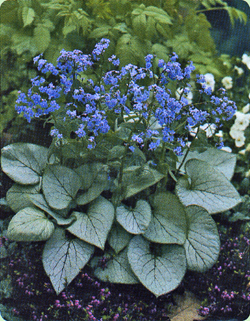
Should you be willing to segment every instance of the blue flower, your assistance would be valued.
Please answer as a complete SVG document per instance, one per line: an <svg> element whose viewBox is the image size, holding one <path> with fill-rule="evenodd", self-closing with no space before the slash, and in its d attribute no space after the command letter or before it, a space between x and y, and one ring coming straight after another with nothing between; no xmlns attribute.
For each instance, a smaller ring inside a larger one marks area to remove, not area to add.
<svg viewBox="0 0 250 321"><path fill-rule="evenodd" d="M150 54L145 57L146 66L142 68L132 64L129 64L119 69L107 70L96 82L92 79L82 79L82 73L89 69L93 69L109 45L110 40L103 38L95 47L90 55L83 54L80 50L68 51L62 50L58 58L56 67L49 63L40 55L34 58L34 62L42 73L54 76L55 82L47 82L44 77L37 76L31 80L32 87L28 89L27 94L20 92L15 107L18 113L22 113L29 123L32 118L52 114L60 109L60 119L56 119L55 123L62 121L69 122L73 127L78 139L82 139L89 150L95 147L98 141L97 136L107 134L111 129L115 132L115 128L119 127L125 115L135 114L137 118L129 129L131 130L130 141L124 141L133 153L136 143L140 147L147 146L150 151L155 151L162 141L167 143L169 149L180 155L185 146L189 128L199 126L205 123L215 123L219 129L221 122L232 118L236 109L235 103L228 98L224 89L221 89L219 97L212 95L211 88L205 87L205 76L197 75L196 82L200 88L201 100L205 96L204 103L201 109L184 97L176 99L167 85L172 81L176 81L181 86L184 94L188 94L192 87L188 82L195 67L191 61L183 70L177 56L174 52L167 63L160 59L158 63L160 70L157 76L151 69L154 56ZM119 59L113 54L108 60L115 68L119 65ZM51 132L52 137L62 138L62 135L56 127ZM151 85L145 85L150 77ZM156 123L156 127L152 127L152 120ZM59 113L55 113L53 117L57 118ZM94 73L96 70L90 70L89 74ZM146 82L140 81L146 78Z"/></svg>
<svg viewBox="0 0 250 321"><path fill-rule="evenodd" d="M99 43L96 44L94 50L92 51L92 55L94 60L98 60L100 59L99 56L108 48L110 41L109 39L102 38Z"/></svg>

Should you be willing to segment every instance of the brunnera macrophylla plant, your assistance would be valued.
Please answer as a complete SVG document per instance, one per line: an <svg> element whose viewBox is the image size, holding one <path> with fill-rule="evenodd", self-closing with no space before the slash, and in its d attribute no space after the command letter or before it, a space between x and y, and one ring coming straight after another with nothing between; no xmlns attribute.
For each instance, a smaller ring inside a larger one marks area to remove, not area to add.
<svg viewBox="0 0 250 321"><path fill-rule="evenodd" d="M7 235L11 241L45 241L43 253L43 264L56 292L60 293L89 261L96 276L103 281L132 284L140 282L149 290L157 296L170 292L180 284L187 270L206 271L216 262L221 247L216 225L211 215L228 210L240 202L239 194L230 182L233 174L236 161L235 155L220 150L209 145L199 128L193 141L188 141L190 130L205 124L215 124L218 130L222 123L232 118L236 109L235 104L226 97L224 89L220 90L219 96L212 95L212 89L205 84L204 76L197 76L196 83L192 89L191 73L194 69L192 62L183 69L174 53L168 62L160 60L156 71L152 70L153 55L146 56L144 69L131 64L119 69L119 62L114 55L109 58L111 69L102 75L103 54L109 43L108 39L102 39L89 56L77 50L70 52L62 51L56 67L39 56L34 59L42 75L32 80L32 85L27 94L20 92L16 107L18 113L23 113L29 122L33 118L43 117L53 125L51 131L53 141L49 148L27 143L15 143L2 148L1 168L15 183L6 194L7 202L16 213L10 222ZM192 103L187 96L191 90L196 96L196 102ZM178 88L178 99L173 92L174 88Z"/></svg>

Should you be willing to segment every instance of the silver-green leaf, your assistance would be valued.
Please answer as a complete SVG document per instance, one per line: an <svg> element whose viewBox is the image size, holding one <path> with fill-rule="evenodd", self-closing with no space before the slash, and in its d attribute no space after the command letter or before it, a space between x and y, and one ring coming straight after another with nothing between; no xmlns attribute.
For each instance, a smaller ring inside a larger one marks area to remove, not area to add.
<svg viewBox="0 0 250 321"><path fill-rule="evenodd" d="M197 205L203 207L211 214L213 214L225 211L235 206L242 201L241 200L240 196L232 184L228 181L224 175L206 162L198 159L191 159L186 163L185 167L188 177L183 177L178 180L176 187L176 192L180 200L185 206L192 205Z"/></svg>
<svg viewBox="0 0 250 321"><path fill-rule="evenodd" d="M68 231L79 238L102 249L104 249L105 244L107 237L112 225L114 218L114 208L111 202L101 196L100 196L92 202L91 202L87 211L87 214L79 212L73 212L72 215L77 219L71 226L67 228Z"/></svg>
<svg viewBox="0 0 250 321"><path fill-rule="evenodd" d="M180 169L183 170L186 163L189 159L194 159L192 158L199 159L205 161L214 167L223 174L224 174L227 179L231 180L232 176L233 176L236 163L236 156L235 154L220 150L219 149L210 147L211 148L207 148L201 152L200 153L198 149L196 150L189 151L187 156L185 160ZM181 163L185 154L183 156L179 157L179 162Z"/></svg>
<svg viewBox="0 0 250 321"><path fill-rule="evenodd" d="M207 270L213 266L216 262L218 258L220 250L220 240L216 224L209 213L203 208L195 205L190 206L186 207L187 218L188 224L188 235L184 246L186 253L187 265L187 269L196 271L203 272Z"/></svg>
<svg viewBox="0 0 250 321"><path fill-rule="evenodd" d="M30 185L39 183L42 173L47 163L48 149L44 147L33 144L27 143L16 143L9 145L5 146L2 150L1 162L2 170L13 180L17 183L27 185L25 184L30 184Z"/></svg>
<svg viewBox="0 0 250 321"><path fill-rule="evenodd" d="M134 209L132 209L128 208L123 205L117 207L116 212L116 218L118 222L122 225L124 229L133 234L141 234L145 232L151 220L151 208L147 201L143 200L138 200Z"/></svg>
<svg viewBox="0 0 250 321"><path fill-rule="evenodd" d="M59 214L54 211L51 210L44 197L43 194L34 194L28 196L29 200L33 203L31 204L34 205L50 215L51 217L55 219L57 224L60 225L68 225L72 223L75 219L74 216L71 215L69 218L65 218Z"/></svg>
<svg viewBox="0 0 250 321"><path fill-rule="evenodd" d="M120 224L116 223L114 223L109 234L108 239L109 244L113 249L116 253L118 253L124 249L128 244L130 240L132 237L132 235L125 230Z"/></svg>
<svg viewBox="0 0 250 321"><path fill-rule="evenodd" d="M113 257L112 259L108 260L107 265L106 263L106 268L98 267L94 270L94 273L101 281L115 283L130 284L134 284L138 283L138 279L137 278L131 269L127 256L127 249L124 249L123 251Z"/></svg>
<svg viewBox="0 0 250 321"><path fill-rule="evenodd" d="M70 204L75 197L78 191L81 186L81 181L79 177L75 171L67 167L60 165L51 165L47 166L44 172L42 184L42 187L45 198L51 208L58 210L66 209Z"/></svg>
<svg viewBox="0 0 250 321"><path fill-rule="evenodd" d="M147 230L146 231L143 236L150 241L158 243L167 244L173 243L180 244L184 244L186 237L186 216L185 212L184 207L176 196L171 193L158 193L154 198L154 209L152 215L152 219Z"/></svg>
<svg viewBox="0 0 250 321"><path fill-rule="evenodd" d="M141 235L136 235L130 242L128 249L128 260L133 271L140 281L146 288L157 296L165 294L173 290L181 283L186 271L186 260L184 248L181 246L173 244L164 245L158 244L153 244L148 241Z"/></svg>
<svg viewBox="0 0 250 321"><path fill-rule="evenodd" d="M29 197L31 195L37 195L40 191L40 184L34 185L23 185L17 184L15 183L8 191L6 195L6 198L7 202L11 208L14 212L17 212L26 207L32 207L33 205Z"/></svg>
<svg viewBox="0 0 250 321"><path fill-rule="evenodd" d="M83 190L78 196L76 200L77 204L81 206L86 204L92 201L98 197L106 188L108 184L107 166L97 162L98 163L86 164L81 166L75 170L79 175L81 179L81 190Z"/></svg>
<svg viewBox="0 0 250 321"><path fill-rule="evenodd" d="M143 166L132 166L125 169L123 175L123 184L126 191L125 196L125 198L128 198L153 185L157 183L159 181L165 176L158 171L154 169L150 168L148 164L147 164Z"/></svg>
<svg viewBox="0 0 250 321"><path fill-rule="evenodd" d="M58 294L76 277L82 268L86 265L94 251L94 246L84 242L76 238L68 238L65 234L65 230L61 228L56 228L52 236L46 243L43 252L43 265L46 272L49 277L56 292Z"/></svg>
<svg viewBox="0 0 250 321"><path fill-rule="evenodd" d="M54 224L48 219L44 213L38 209L34 207L28 207L21 210L16 214L14 216L11 220L8 227L7 234L8 239L15 241L23 241L27 242L34 241L43 241L49 239L53 233L55 228Z"/></svg>

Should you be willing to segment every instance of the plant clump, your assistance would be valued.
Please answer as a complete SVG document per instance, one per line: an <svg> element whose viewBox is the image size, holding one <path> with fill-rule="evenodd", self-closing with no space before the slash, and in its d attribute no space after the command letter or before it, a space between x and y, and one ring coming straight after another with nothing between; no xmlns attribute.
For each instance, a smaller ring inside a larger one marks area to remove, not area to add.
<svg viewBox="0 0 250 321"><path fill-rule="evenodd" d="M6 199L10 207L15 213L8 226L7 237L11 240L19 242L45 242L42 257L43 266L57 294L61 293L75 278L88 262L99 280L113 283L132 284L141 283L157 297L176 289L181 282L187 270L206 271L216 262L220 249L220 241L216 225L211 215L228 210L241 202L241 197L230 181L233 175L236 159L235 155L214 148L215 138L209 141L200 126L213 126L215 132L235 114L236 104L227 97L222 87L216 96L203 75L196 75L196 82L190 79L195 68L192 61L183 69L175 52L167 62L159 60L157 70L153 68L154 55L150 54L145 57L145 68L130 64L118 70L119 60L114 56L109 57L110 70L104 73L102 69L104 55L110 44L110 39L102 39L95 47L91 54L87 55L78 50L72 52L62 51L55 66L39 56L33 59L42 75L31 79L32 86L27 93L19 92L16 108L30 122L32 118L42 118L52 124L51 133L53 140L49 148L28 143L13 143L2 148L1 163L3 172L15 182L7 192ZM218 149L224 145L220 138L217 142ZM195 136L190 140L190 131L196 131ZM187 98L190 92L195 94L194 99Z"/></svg>

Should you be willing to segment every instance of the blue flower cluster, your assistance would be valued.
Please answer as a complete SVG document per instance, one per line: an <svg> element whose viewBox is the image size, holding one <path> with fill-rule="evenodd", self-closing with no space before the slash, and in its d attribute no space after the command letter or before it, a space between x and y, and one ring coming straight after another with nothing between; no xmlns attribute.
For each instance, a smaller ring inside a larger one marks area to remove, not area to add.
<svg viewBox="0 0 250 321"><path fill-rule="evenodd" d="M20 92L17 101L16 109L18 113L23 113L27 120L54 113L58 110L64 115L63 122L75 122L75 133L79 139L84 139L88 141L88 148L95 147L97 135L106 134L111 128L114 132L113 122L108 120L117 118L119 127L128 117L133 116L130 121L134 124L128 145L132 152L136 145L142 147L146 146L148 150L154 150L164 142L177 154L181 154L182 150L186 143L186 138L191 127L197 127L205 123L215 123L219 129L220 122L232 118L236 110L235 103L227 98L223 89L220 96L212 96L210 91L204 88L204 77L197 76L197 86L201 86L200 93L209 98L209 103L204 100L204 104L208 104L208 108L199 109L182 95L177 99L168 87L170 82L180 83L184 94L186 94L191 90L188 82L195 67L191 61L183 70L175 52L168 62L159 59L158 66L158 75L153 71L154 56L150 54L145 57L145 67L141 67L131 64L119 68L119 61L114 54L108 60L115 68L106 72L99 79L97 84L91 79L81 83L81 77L88 68L93 68L109 45L109 39L102 39L95 47L91 55L85 55L79 49L69 52L62 50L55 67L40 56L34 58L34 63L37 63L37 69L43 74L48 74L55 78L55 82L47 82L44 77L39 76L31 80L32 85L27 94ZM55 127L51 132L52 136L62 140L63 136L58 129L55 121ZM143 85L146 78L150 85Z"/></svg>

